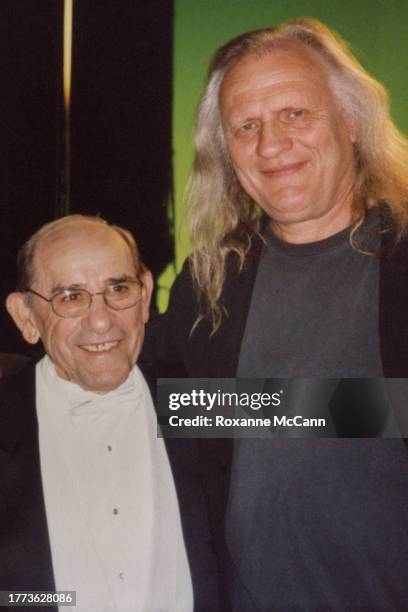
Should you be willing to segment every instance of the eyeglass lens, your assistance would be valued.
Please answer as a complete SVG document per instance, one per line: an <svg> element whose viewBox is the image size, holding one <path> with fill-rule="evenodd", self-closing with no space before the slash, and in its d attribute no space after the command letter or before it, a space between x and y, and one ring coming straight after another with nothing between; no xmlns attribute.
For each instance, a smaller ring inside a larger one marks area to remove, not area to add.
<svg viewBox="0 0 408 612"><path fill-rule="evenodd" d="M90 306L94 295L84 289L66 289L55 295L51 300L52 307L55 313L63 317L75 317L84 314ZM139 299L141 286L138 281L129 281L125 283L116 284L107 286L102 294L105 301L111 308L119 310L129 308L135 305Z"/></svg>

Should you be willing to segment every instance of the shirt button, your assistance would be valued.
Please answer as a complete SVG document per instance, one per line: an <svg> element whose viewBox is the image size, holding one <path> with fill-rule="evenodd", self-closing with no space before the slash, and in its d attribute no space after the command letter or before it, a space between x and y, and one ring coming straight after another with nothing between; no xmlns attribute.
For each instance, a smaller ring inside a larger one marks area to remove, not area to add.
<svg viewBox="0 0 408 612"><path fill-rule="evenodd" d="M120 572L119 575L120 580L124 580L125 574L124 576L124 572Z"/></svg>
<svg viewBox="0 0 408 612"><path fill-rule="evenodd" d="M118 514L119 510L116 508L113 509L113 514L116 515Z"/></svg>
<svg viewBox="0 0 408 612"><path fill-rule="evenodd" d="M111 452L112 451L112 447L113 446L109 445L107 447L108 452Z"/></svg>

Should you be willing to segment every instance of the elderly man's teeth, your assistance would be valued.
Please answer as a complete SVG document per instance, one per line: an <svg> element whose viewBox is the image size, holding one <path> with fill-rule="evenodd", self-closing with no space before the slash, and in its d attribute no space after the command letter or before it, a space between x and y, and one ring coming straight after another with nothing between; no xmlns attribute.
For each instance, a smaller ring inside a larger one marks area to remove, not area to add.
<svg viewBox="0 0 408 612"><path fill-rule="evenodd" d="M87 351L92 352L102 352L107 351L114 347L118 345L118 341L113 341L115 342L107 342L102 344L82 345L82 348Z"/></svg>

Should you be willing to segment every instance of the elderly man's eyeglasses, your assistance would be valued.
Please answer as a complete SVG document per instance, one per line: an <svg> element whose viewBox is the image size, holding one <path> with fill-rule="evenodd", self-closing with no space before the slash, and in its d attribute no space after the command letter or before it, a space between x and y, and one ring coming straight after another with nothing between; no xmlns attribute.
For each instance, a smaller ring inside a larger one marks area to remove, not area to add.
<svg viewBox="0 0 408 612"><path fill-rule="evenodd" d="M79 317L85 314L91 306L93 297L99 295L103 296L105 304L114 310L124 310L135 306L141 298L141 290L143 283L139 280L128 280L123 282L107 285L103 292L92 293L85 289L80 288L76 289L67 288L59 291L50 298L48 298L29 288L26 292L36 295L51 304L52 309L57 316L64 318L72 318Z"/></svg>

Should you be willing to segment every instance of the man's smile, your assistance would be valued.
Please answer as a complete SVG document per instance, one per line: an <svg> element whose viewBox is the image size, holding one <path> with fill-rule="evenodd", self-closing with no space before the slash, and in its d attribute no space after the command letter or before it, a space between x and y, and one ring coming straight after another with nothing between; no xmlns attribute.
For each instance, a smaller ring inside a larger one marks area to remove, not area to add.
<svg viewBox="0 0 408 612"><path fill-rule="evenodd" d="M304 168L304 166L308 163L308 159L304 161L298 162L265 169L260 171L263 176L274 178L284 177L292 174Z"/></svg>
<svg viewBox="0 0 408 612"><path fill-rule="evenodd" d="M120 340L111 341L102 343L84 344L80 345L80 348L87 352L98 353L105 353L110 351L115 348L119 345Z"/></svg>

